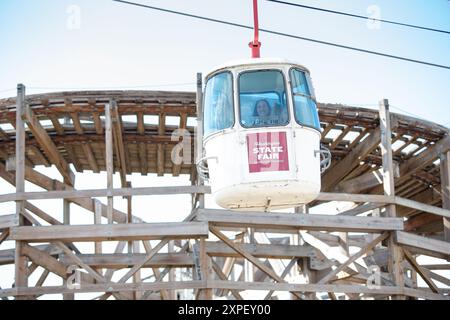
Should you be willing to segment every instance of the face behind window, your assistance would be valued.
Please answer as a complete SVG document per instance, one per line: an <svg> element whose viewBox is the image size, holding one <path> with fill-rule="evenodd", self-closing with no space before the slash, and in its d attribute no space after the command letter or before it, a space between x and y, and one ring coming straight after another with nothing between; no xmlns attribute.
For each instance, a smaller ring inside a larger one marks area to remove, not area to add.
<svg viewBox="0 0 450 320"><path fill-rule="evenodd" d="M242 127L251 128L273 126L283 126L289 123L288 111L286 101L285 81L282 72L278 70L259 70L257 71L250 71L241 73L239 77L240 119Z"/></svg>

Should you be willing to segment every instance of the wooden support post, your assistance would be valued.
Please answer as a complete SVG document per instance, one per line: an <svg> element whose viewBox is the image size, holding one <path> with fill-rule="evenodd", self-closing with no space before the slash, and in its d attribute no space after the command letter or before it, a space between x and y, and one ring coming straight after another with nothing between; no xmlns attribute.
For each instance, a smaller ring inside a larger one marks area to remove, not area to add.
<svg viewBox="0 0 450 320"><path fill-rule="evenodd" d="M165 170L165 145L162 143L158 143L157 148L156 165L157 163L157 176L164 176ZM158 136L160 137L164 137L166 128L165 123L165 116L164 112L159 114L158 127Z"/></svg>
<svg viewBox="0 0 450 320"><path fill-rule="evenodd" d="M25 86L22 84L18 84L17 89L16 112L16 128L15 165L16 193L25 192L25 128L22 116L25 112L26 107L25 104ZM16 241L15 252L15 287L28 287L27 266L27 259L23 252L23 247L27 244L23 241ZM24 219L23 214L25 210L25 201L16 201L16 219L20 225L24 225ZM21 300L21 297L16 298Z"/></svg>
<svg viewBox="0 0 450 320"><path fill-rule="evenodd" d="M63 199L63 224L68 225L70 225L70 201L67 199ZM73 293L66 293L61 296L63 296L63 300L75 300L75 294ZM64 183L67 185L70 185L69 181L66 180L68 179L64 179ZM63 278L63 285L66 286L66 279Z"/></svg>
<svg viewBox="0 0 450 320"><path fill-rule="evenodd" d="M111 106L114 101L109 101L111 102L105 105L105 136L106 156L105 163L106 161L107 181L107 188L112 191L113 187L113 142L112 129ZM107 200L107 214L108 224L113 224L113 197L108 195Z"/></svg>
<svg viewBox="0 0 450 320"><path fill-rule="evenodd" d="M196 138L195 143L196 141L196 154L195 163L203 157L203 107L202 78L202 73L197 73L197 90L196 95L197 115L197 119ZM205 197L203 193L198 195L199 208L204 208L205 204ZM197 185L203 185L204 183L197 173Z"/></svg>
<svg viewBox="0 0 450 320"><path fill-rule="evenodd" d="M247 258L246 260L245 258L243 268L244 266L244 278L246 282L253 282L254 280L255 271L253 263L251 263ZM253 228L246 228L246 234L244 238L246 243L250 244L254 244L255 242L254 232Z"/></svg>
<svg viewBox="0 0 450 320"><path fill-rule="evenodd" d="M381 144L380 144L382 156L383 170L383 184L384 194L387 196L395 196L394 171L391 143L391 124L388 100L384 98L379 104L380 129L381 139ZM394 282L398 288L404 289L404 278L402 266L402 252L400 247L395 243L393 235L387 239L389 254L389 261L388 265L389 273L392 274ZM385 209L386 210L385 215L392 218L396 217L396 206L393 204L388 204Z"/></svg>
<svg viewBox="0 0 450 320"><path fill-rule="evenodd" d="M440 161L441 186L442 207L445 209L450 209L450 151L441 154ZM443 217L444 233L444 237L445 241L450 242L450 218Z"/></svg>
<svg viewBox="0 0 450 320"><path fill-rule="evenodd" d="M138 284L141 282L141 272L139 269L133 276L133 283ZM134 241L133 244L133 254L139 254L140 252L140 242L138 241ZM135 300L139 300L142 296L143 291L134 291L133 296L133 297Z"/></svg>
<svg viewBox="0 0 450 320"><path fill-rule="evenodd" d="M202 278L201 280L206 281L206 285L208 282L208 280L211 280L212 270L211 257L208 256L206 248L206 243L205 238L201 238L199 242L200 242L200 262ZM210 289L204 288L206 289L201 289L199 293L199 300L212 300L213 298L213 294L212 289Z"/></svg>
<svg viewBox="0 0 450 320"><path fill-rule="evenodd" d="M126 166L131 162L127 161L127 156L128 152L126 151L123 139L122 124L121 117L118 110L118 106L116 100L110 100L110 109L113 129L114 143L115 148L116 152L116 156L119 162L120 168L120 175L122 188L126 186L126 175L129 170L130 169Z"/></svg>
<svg viewBox="0 0 450 320"><path fill-rule="evenodd" d="M94 220L94 224L101 224L102 210L102 205L100 201L99 200L95 200L95 205ZM95 242L95 245L94 250L95 254L102 254L102 243L100 242Z"/></svg>
<svg viewBox="0 0 450 320"><path fill-rule="evenodd" d="M314 271L311 270L309 266L310 264L310 258L303 257L297 261L301 269L301 273L302 273L306 283L310 284L315 282ZM300 214L309 214L309 205L305 204L294 209L295 213ZM306 243L301 235L300 230L296 233L297 239L297 243L293 243L303 247ZM310 299L316 299L316 293L305 293L304 295ZM293 269L298 271L298 268Z"/></svg>
<svg viewBox="0 0 450 320"><path fill-rule="evenodd" d="M147 149L147 144L144 142L140 142L138 146L139 150L139 159L141 171L141 174L146 176L148 172L148 168ZM145 136L144 114L142 112L138 112L137 117L137 131L139 135Z"/></svg>
<svg viewBox="0 0 450 320"><path fill-rule="evenodd" d="M170 268L169 273L169 282L173 282L176 281L175 276L175 270L172 268ZM168 244L168 251L169 253L173 253L174 251L174 242L172 239ZM169 299L171 300L175 300L176 298L176 291L174 290L170 290L168 291L169 295Z"/></svg>

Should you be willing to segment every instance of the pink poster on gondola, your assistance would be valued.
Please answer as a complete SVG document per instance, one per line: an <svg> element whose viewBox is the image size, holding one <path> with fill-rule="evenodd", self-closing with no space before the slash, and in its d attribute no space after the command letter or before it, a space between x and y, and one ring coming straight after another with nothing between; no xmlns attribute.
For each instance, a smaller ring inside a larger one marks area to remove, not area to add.
<svg viewBox="0 0 450 320"><path fill-rule="evenodd" d="M286 132L262 132L260 133L253 133L247 134L248 159L249 165L249 172L252 173L256 172L279 171L289 171L289 164L287 144Z"/></svg>

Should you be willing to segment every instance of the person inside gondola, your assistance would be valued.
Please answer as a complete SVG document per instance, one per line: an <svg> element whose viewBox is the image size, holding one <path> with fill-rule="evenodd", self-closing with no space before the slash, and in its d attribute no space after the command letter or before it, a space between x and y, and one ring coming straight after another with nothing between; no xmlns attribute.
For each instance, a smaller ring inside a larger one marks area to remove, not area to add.
<svg viewBox="0 0 450 320"><path fill-rule="evenodd" d="M280 120L278 116L276 114L275 110L272 110L269 103L266 99L261 99L256 102L253 114L254 119L253 126L263 126L278 125Z"/></svg>

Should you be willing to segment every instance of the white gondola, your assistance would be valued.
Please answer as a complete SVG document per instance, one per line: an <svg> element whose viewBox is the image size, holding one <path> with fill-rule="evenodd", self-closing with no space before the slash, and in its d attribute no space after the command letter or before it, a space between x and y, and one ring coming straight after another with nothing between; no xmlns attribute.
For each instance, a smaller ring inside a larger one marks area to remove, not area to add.
<svg viewBox="0 0 450 320"><path fill-rule="evenodd" d="M259 58L230 63L215 69L206 76L203 105L203 156L197 164L199 174L209 181L215 202L223 208L235 210L267 210L291 207L311 202L318 196L321 186L321 172L329 166L331 156L329 152L320 146L321 132L314 91L308 69L299 64L279 59L267 59Z"/></svg>

